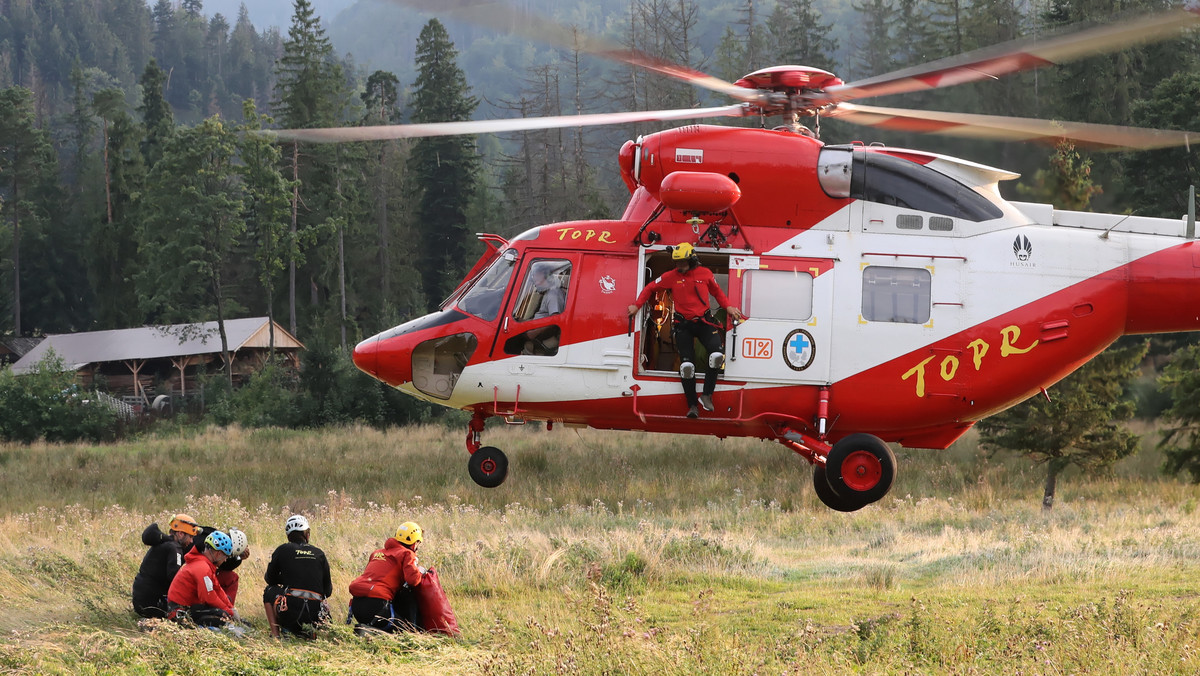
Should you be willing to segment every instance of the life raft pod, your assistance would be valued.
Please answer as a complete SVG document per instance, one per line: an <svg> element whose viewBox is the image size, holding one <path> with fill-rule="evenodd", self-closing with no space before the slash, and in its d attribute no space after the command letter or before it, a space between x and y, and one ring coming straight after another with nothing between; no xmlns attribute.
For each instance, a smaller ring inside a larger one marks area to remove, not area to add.
<svg viewBox="0 0 1200 676"><path fill-rule="evenodd" d="M686 212L718 212L725 211L738 201L741 195L740 189L734 181L725 175L705 172L676 171L669 174L662 180L659 191L659 199L667 207L674 210Z"/></svg>

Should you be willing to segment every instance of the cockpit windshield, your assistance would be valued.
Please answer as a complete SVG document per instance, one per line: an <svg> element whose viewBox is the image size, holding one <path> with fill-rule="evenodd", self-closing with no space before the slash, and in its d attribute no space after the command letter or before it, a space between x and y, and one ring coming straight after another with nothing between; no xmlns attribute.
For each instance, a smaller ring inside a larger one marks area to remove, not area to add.
<svg viewBox="0 0 1200 676"><path fill-rule="evenodd" d="M459 310L488 321L496 320L503 302L504 295L514 270L518 255L514 249L508 249L503 252L476 281L457 304Z"/></svg>

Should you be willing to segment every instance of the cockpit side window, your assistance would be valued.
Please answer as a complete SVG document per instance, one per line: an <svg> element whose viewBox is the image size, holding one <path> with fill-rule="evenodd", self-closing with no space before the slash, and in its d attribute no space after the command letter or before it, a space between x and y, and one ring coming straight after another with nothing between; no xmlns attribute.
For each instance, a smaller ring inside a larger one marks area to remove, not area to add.
<svg viewBox="0 0 1200 676"><path fill-rule="evenodd" d="M509 249L499 256L486 271L464 295L457 305L459 310L488 321L495 320L499 313L507 287L514 271L517 258L516 251Z"/></svg>

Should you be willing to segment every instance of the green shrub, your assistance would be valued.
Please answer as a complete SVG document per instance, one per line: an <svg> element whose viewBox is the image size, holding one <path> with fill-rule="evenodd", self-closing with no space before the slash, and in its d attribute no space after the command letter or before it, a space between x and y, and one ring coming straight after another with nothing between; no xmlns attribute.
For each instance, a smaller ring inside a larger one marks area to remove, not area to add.
<svg viewBox="0 0 1200 676"><path fill-rule="evenodd" d="M62 442L82 440L107 441L115 439L123 429L117 411L89 399L87 393L80 390L76 384L74 371L64 370L61 358L52 351L28 373L17 375L10 370L0 371L0 439L28 443L41 439L53 442Z"/></svg>

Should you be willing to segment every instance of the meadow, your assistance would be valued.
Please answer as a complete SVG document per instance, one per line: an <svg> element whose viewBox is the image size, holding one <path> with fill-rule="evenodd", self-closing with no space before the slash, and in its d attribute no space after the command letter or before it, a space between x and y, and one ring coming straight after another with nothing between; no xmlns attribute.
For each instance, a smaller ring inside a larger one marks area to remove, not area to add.
<svg viewBox="0 0 1200 676"><path fill-rule="evenodd" d="M0 673L293 674L487 674L1200 673L1200 488L1159 473L1152 447L1102 477L1066 474L1053 511L1041 511L1043 472L1022 458L990 458L970 436L948 451L899 450L900 474L889 497L852 515L829 511L815 498L807 464L772 442L489 425L484 442L503 448L511 459L508 481L498 489L480 489L468 478L462 428L433 425L382 432L364 428L305 432L229 429L173 430L119 445L3 445L0 455ZM335 619L345 617L346 589L372 551L404 520L416 520L426 529L421 561L438 569L464 632L460 639L420 635L361 638L339 620L314 642L269 639L260 600L262 576L271 550L284 541L282 525L292 512L306 513L333 569ZM206 523L248 532L253 554L241 567L240 611L254 628L246 638L138 620L129 607L129 587L144 553L139 534L151 522L163 523L180 510Z"/></svg>

